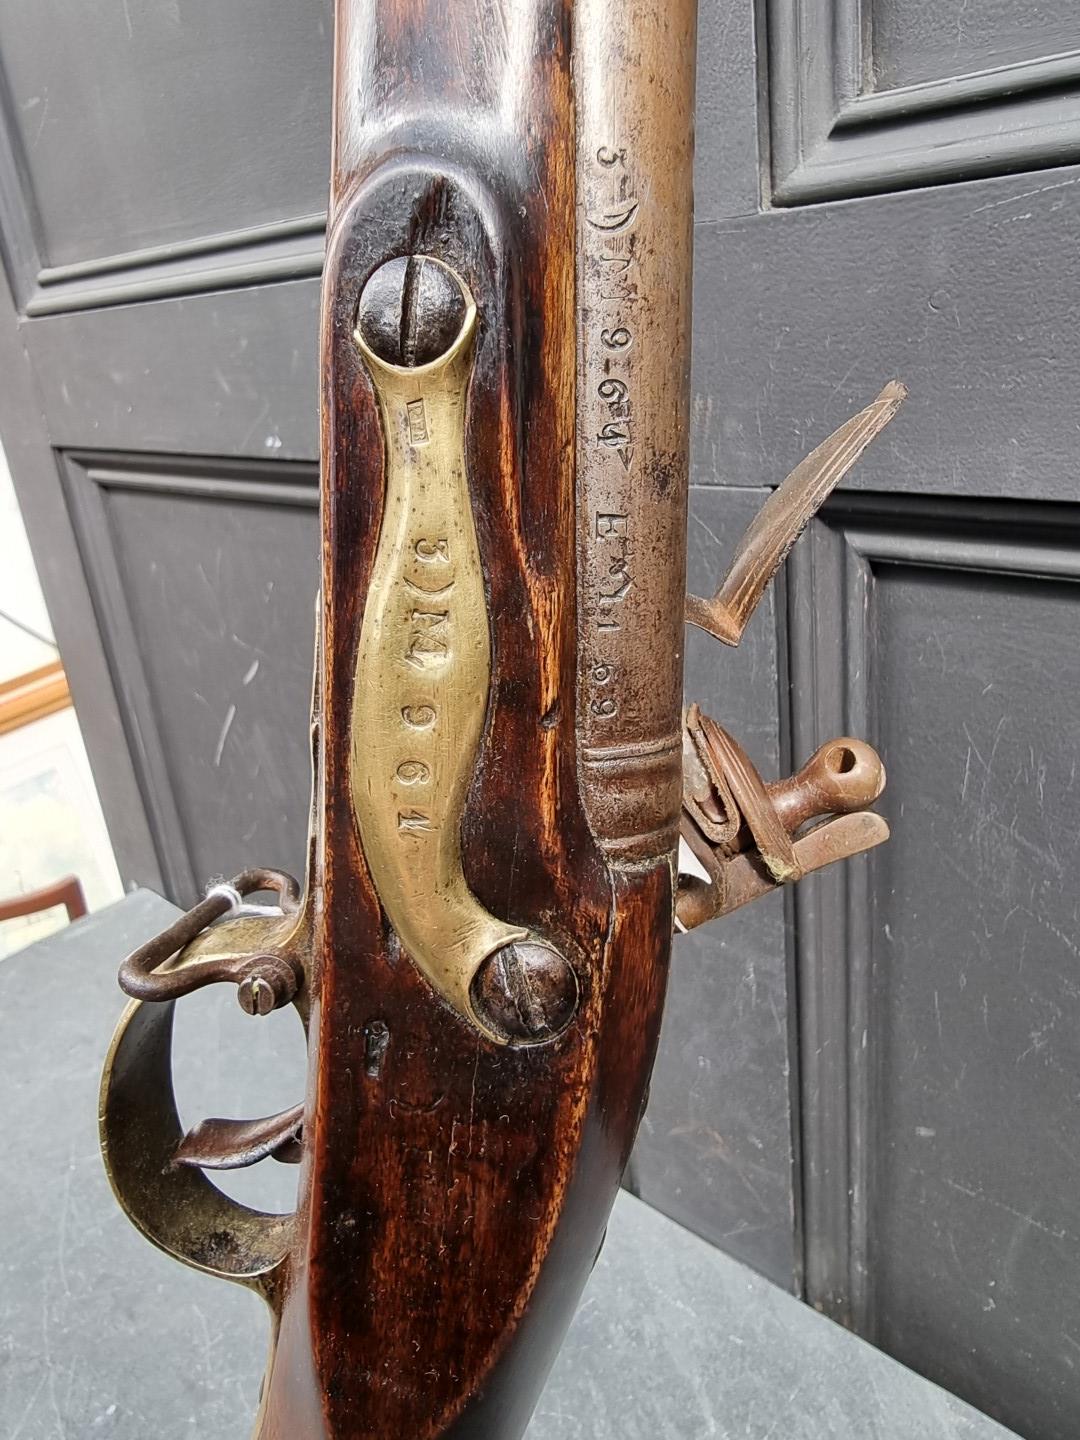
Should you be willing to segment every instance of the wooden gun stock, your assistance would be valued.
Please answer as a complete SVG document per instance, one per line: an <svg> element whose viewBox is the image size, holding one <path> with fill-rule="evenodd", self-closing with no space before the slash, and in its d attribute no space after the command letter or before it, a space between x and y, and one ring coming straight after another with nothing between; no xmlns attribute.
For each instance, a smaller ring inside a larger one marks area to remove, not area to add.
<svg viewBox="0 0 1080 1440"><path fill-rule="evenodd" d="M312 723L314 782L307 884L265 871L246 872L125 962L120 981L134 1000L118 1027L103 1083L102 1143L117 1197L148 1237L183 1261L258 1289L273 1313L274 1340L255 1431L260 1440L512 1440L523 1433L598 1250L643 1109L657 1041L677 902L683 929L883 836L836 829L881 789L872 751L842 741L794 781L766 787L731 738L682 702L692 200L694 0L338 0L331 200L323 299L322 585ZM194 987L228 980L252 1015L293 1003L306 1023L311 1066L304 1104L258 1122L211 1120L183 1134L172 1096L169 1056L172 1004ZM749 534L738 561L757 596L807 519L886 418L891 399L818 465L814 456L778 492L767 536ZM262 1216L225 1198L208 1172L273 1156L302 1163L296 1215ZM680 829L699 870L679 891ZM273 914L252 910L246 897L270 887L279 893ZM753 604L739 583L739 634ZM842 817L797 836L822 813Z"/></svg>

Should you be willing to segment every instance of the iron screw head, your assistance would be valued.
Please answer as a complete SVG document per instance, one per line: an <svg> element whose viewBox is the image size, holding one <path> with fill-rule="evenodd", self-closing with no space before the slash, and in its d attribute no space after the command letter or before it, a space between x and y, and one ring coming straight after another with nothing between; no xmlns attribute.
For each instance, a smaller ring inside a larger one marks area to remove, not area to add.
<svg viewBox="0 0 1080 1440"><path fill-rule="evenodd" d="M447 352L459 334L466 315L466 298L459 281L446 266L426 256L407 256L388 260L370 276L361 294L356 321L357 332L369 349L387 364L409 368L431 363Z"/></svg>
<svg viewBox="0 0 1080 1440"><path fill-rule="evenodd" d="M473 981L471 995L478 1016L494 1031L517 1043L538 1043L553 1038L569 1024L578 1007L579 989L576 975L568 960L547 945L533 941L518 941L501 948L484 960Z"/></svg>
<svg viewBox="0 0 1080 1440"><path fill-rule="evenodd" d="M239 983L237 989L237 1000L242 1010L249 1015L266 1015L291 1001L299 990L299 977L296 967L285 958L270 953L256 957L253 968Z"/></svg>
<svg viewBox="0 0 1080 1440"><path fill-rule="evenodd" d="M238 1001L243 1011L249 1015L268 1015L275 1007L275 995L272 987L265 979L257 976L245 979L238 988Z"/></svg>

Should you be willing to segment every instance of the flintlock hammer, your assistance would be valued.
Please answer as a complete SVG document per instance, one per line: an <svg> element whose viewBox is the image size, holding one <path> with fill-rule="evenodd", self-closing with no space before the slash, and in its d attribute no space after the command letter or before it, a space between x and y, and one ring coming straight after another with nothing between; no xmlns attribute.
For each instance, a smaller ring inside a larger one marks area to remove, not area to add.
<svg viewBox="0 0 1080 1440"><path fill-rule="evenodd" d="M735 739L681 695L685 620L734 646L801 529L897 409L904 391L895 383L821 445L771 494L712 599L685 598L695 0L337 0L331 191L322 308L322 570L311 728L314 779L306 883L271 870L246 870L124 961L119 980L129 997L103 1076L100 1136L118 1201L148 1238L181 1261L259 1291L272 1313L272 1346L254 1433L264 1440L513 1440L522 1435L590 1269L642 1114L657 1040L672 936L887 837L886 823L870 811L884 773L871 747L844 737L825 745L793 779L766 783ZM169 1058L175 1000L224 981L253 1016L294 1004L309 1036L308 1093L285 1113L257 1120L210 1119L184 1133L173 1097ZM237 1205L211 1183L212 1172L269 1158L301 1164L296 1213L270 1216ZM276 891L277 906L252 905L258 891Z"/></svg>

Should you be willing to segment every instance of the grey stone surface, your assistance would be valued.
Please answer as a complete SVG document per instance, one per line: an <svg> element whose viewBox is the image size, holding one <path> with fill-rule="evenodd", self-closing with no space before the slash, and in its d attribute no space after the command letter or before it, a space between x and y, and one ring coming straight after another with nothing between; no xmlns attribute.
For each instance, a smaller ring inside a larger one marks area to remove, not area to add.
<svg viewBox="0 0 1080 1440"><path fill-rule="evenodd" d="M96 1148L97 1076L119 1002L113 979L117 959L176 913L155 895L141 892L0 965L0 1068L5 1119L5 1173L0 1197L0 1432L8 1440L181 1440L231 1440L248 1432L264 1356L266 1325L254 1296L185 1269L156 1252L131 1229L110 1196ZM850 1440L1005 1440L1010 1433L839 1328L637 1200L621 1196L606 1246L529 1433L529 1440L698 1440ZM194 1111L210 1093L237 1105L280 1103L293 1094L302 1069L297 1043L280 1059L283 1036L272 1028L194 1014L181 1033L183 1108ZM273 1203L265 1189L245 1198Z"/></svg>
<svg viewBox="0 0 1080 1440"><path fill-rule="evenodd" d="M616 1206L607 1245L528 1432L528 1440L804 1440L1005 1440L1012 1434L956 1398L939 1389L640 1202L622 1195Z"/></svg>

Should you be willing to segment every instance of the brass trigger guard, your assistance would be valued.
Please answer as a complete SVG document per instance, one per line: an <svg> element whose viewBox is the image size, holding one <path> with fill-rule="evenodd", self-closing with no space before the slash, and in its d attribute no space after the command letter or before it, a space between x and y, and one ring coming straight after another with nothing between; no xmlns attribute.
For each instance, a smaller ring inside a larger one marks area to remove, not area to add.
<svg viewBox="0 0 1080 1440"><path fill-rule="evenodd" d="M209 984L233 981L241 990L242 1006L248 992L260 1014L290 1002L299 990L304 970L299 960L287 953L264 953L243 942L260 934L259 928L245 927L243 917L226 929L209 931L233 906L227 891L235 891L241 898L259 891L272 891L278 894L283 920L289 921L299 912L299 885L291 876L275 870L249 869L215 890L163 932L131 953L122 963L118 977L120 988L133 999L154 1002L175 1000ZM205 932L213 938L199 950L195 943ZM268 986L274 1003L268 1004L270 997L260 986Z"/></svg>
<svg viewBox="0 0 1080 1440"><path fill-rule="evenodd" d="M175 1000L211 983L234 982L258 1012L293 1001L306 1024L306 994L303 985L308 926L295 879L278 871L249 870L214 892L123 962L120 973L121 988L134 997L117 1024L105 1064L100 1094L99 1127L105 1168L117 1200L137 1228L160 1249L193 1267L246 1285L271 1298L274 1272L289 1250L293 1217L263 1213L236 1202L213 1185L202 1170L250 1165L268 1156L297 1159L302 1106L259 1121L207 1120L185 1135L176 1105L171 1064ZM234 907L228 891L244 896L263 889L277 892L282 915L240 914L232 920L222 919Z"/></svg>

